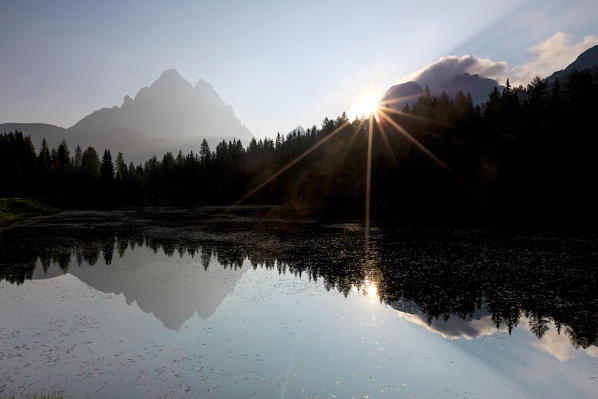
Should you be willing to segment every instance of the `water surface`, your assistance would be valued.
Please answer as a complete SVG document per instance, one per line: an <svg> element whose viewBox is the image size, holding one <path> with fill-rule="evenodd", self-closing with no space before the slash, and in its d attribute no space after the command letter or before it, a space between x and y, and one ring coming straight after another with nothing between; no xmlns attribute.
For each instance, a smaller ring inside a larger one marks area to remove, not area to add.
<svg viewBox="0 0 598 399"><path fill-rule="evenodd" d="M21 394L59 390L69 397L335 398L458 397L595 397L598 390L598 297L597 238L584 235L436 229L392 224L376 224L367 238L359 222L320 222L283 216L280 209L252 208L227 214L217 207L197 210L156 208L137 211L93 212L68 212L31 222L0 232L0 394Z"/></svg>

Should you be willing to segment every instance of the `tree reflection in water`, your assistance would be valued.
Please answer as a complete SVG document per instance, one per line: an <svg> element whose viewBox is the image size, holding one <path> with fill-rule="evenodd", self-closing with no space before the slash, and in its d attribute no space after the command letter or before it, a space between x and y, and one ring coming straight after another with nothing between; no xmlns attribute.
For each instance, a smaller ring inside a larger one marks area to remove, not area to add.
<svg viewBox="0 0 598 399"><path fill-rule="evenodd" d="M206 270L213 256L224 268L240 268L247 258L254 268L261 267L322 281L328 290L335 289L346 296L353 290L367 291L372 285L380 301L401 310L413 303L429 322L454 318L470 318L482 311L488 313L496 327L512 331L524 315L534 334L541 339L552 322L560 334L566 334L574 346L586 348L597 342L598 324L598 271L596 255L598 239L562 234L523 234L407 227L400 225L377 225L371 230L367 250L360 224L318 224L308 221L280 219L276 215L248 211L235 215L224 215L214 222L213 213L181 210L142 211L63 214L38 223L15 227L0 233L0 279L19 284L32 277L38 260L45 272L53 262L66 273L72 260L78 265L103 263L109 267L115 256L123 257L128 250L143 246L170 256L197 255Z"/></svg>

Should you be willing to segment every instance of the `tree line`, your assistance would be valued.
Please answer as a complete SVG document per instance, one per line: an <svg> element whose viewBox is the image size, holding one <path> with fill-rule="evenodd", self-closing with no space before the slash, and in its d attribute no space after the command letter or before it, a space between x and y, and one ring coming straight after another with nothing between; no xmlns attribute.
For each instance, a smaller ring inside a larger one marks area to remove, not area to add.
<svg viewBox="0 0 598 399"><path fill-rule="evenodd" d="M373 123L372 184L371 200L373 217L425 218L477 216L502 218L506 215L518 218L586 220L595 218L597 166L593 160L598 141L594 118L598 111L598 78L595 71L574 71L565 79L551 83L536 78L526 87L513 88L508 81L501 92L496 87L486 103L475 106L469 94L459 93L452 99L445 93L433 96L428 89L415 103L397 112L381 106L383 117L378 120L363 118L350 121L344 113L335 119L325 118L321 125L299 132L251 141L246 147L238 140L222 141L212 150L205 139L196 151L153 157L142 164L127 163L122 153L113 154L107 149L101 153L92 147L69 149L65 142L50 150L44 140L37 153L28 137L17 131L0 135L0 196L36 196L70 201L74 204L104 206L159 204L224 205L234 203L290 164L290 168L243 201L250 204L290 204L310 212L359 216L363 214L369 125ZM396 130L397 125L419 143ZM306 157L301 155L316 146Z"/></svg>

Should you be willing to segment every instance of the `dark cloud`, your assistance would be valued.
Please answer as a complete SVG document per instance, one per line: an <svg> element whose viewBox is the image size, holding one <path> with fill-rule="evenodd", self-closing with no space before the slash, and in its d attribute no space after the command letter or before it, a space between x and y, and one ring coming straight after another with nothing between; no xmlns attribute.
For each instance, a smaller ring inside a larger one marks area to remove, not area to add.
<svg viewBox="0 0 598 399"><path fill-rule="evenodd" d="M475 74L500 81L507 75L508 65L506 62L496 62L491 60L468 55L459 58L453 55L449 55L441 58L419 70L412 73L402 78L401 81L417 81L421 86L440 87L446 82L466 73Z"/></svg>

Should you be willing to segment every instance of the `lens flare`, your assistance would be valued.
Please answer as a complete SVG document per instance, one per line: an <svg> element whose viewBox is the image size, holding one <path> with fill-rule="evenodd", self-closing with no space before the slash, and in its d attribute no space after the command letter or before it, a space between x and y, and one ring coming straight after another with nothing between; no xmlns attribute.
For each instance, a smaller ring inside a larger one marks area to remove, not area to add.
<svg viewBox="0 0 598 399"><path fill-rule="evenodd" d="M373 129L374 117L372 112L369 117L368 136L367 163L366 168L366 187L365 210L365 224L366 240L369 235L370 223L370 216L371 194L371 173L372 157L373 135Z"/></svg>
<svg viewBox="0 0 598 399"><path fill-rule="evenodd" d="M285 172L312 152L321 145L330 139L350 124L348 121L345 121L332 132L330 133L307 150L283 167L260 184L251 190L245 195L230 206L232 208L239 205L258 191L270 183Z"/></svg>

